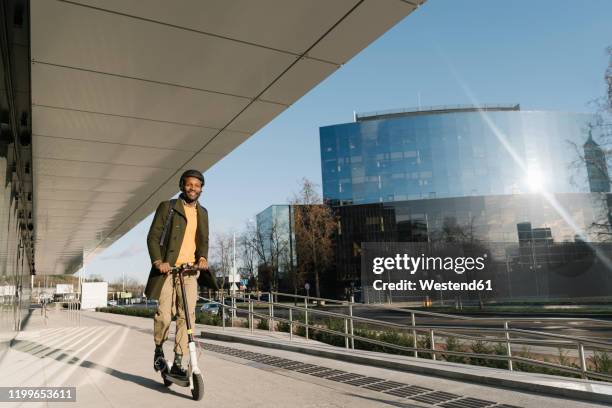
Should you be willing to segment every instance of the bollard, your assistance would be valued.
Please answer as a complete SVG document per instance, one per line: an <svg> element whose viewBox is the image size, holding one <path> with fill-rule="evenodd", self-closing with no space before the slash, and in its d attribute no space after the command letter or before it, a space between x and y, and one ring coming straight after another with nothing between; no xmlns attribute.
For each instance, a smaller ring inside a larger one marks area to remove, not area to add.
<svg viewBox="0 0 612 408"><path fill-rule="evenodd" d="M349 306L350 324L351 344L351 349L355 350L354 349L354 330L353 315L353 311L354 295L351 295L350 300Z"/></svg>
<svg viewBox="0 0 612 408"><path fill-rule="evenodd" d="M232 306L232 318L235 319L237 318L237 300L235 296L233 297Z"/></svg>
<svg viewBox="0 0 612 408"><path fill-rule="evenodd" d="M248 317L247 315L249 329L251 333L253 333L252 308L252 303L250 298L249 297L248 304Z"/></svg>
<svg viewBox="0 0 612 408"><path fill-rule="evenodd" d="M414 352L414 356L415 358L418 357L418 350L417 352L418 345L417 336L417 332L415 328L416 327L415 320L415 314L413 311L411 314L411 319L413 330L413 344L415 349Z"/></svg>
<svg viewBox="0 0 612 408"><path fill-rule="evenodd" d="M230 319L231 325L230 327L234 328L234 313L235 313L234 309L235 295L234 291L231 291L230 294Z"/></svg>
<svg viewBox="0 0 612 408"><path fill-rule="evenodd" d="M581 374L583 379L587 379L588 378L586 373L587 371L587 367L586 363L584 350L584 346L582 343L578 343L579 354L580 362L580 369L581 367L582 374Z"/></svg>
<svg viewBox="0 0 612 408"><path fill-rule="evenodd" d="M225 330L225 307L224 300L224 296L222 293L221 298L221 305L220 309L222 321L222 329Z"/></svg>
<svg viewBox="0 0 612 408"><path fill-rule="evenodd" d="M289 334L290 340L291 342L293 337L292 332L293 321L292 312L292 308L289 308L289 325L290 323L289 330Z"/></svg>
<svg viewBox="0 0 612 408"><path fill-rule="evenodd" d="M430 329L430 338L432 353L432 358L435 362L436 358L435 349L434 330L432 329Z"/></svg>
<svg viewBox="0 0 612 408"><path fill-rule="evenodd" d="M506 345L508 360L508 367L510 371L513 371L513 363L512 358L511 347L509 329L508 323L506 320L504 323L505 336L506 340Z"/></svg>
<svg viewBox="0 0 612 408"><path fill-rule="evenodd" d="M345 348L348 349L349 349L349 345L348 330L348 319L346 318L344 318L344 324L345 342Z"/></svg>
<svg viewBox="0 0 612 408"><path fill-rule="evenodd" d="M306 296L305 301L305 337L307 341L309 338L308 316L308 296Z"/></svg>
<svg viewBox="0 0 612 408"><path fill-rule="evenodd" d="M254 304L252 301L250 304L250 309L251 309L250 313L251 325L251 333L253 333L254 329Z"/></svg>
<svg viewBox="0 0 612 408"><path fill-rule="evenodd" d="M273 321L274 323L273 317L274 313L273 306L273 293L271 292L269 292L269 331L273 331Z"/></svg>

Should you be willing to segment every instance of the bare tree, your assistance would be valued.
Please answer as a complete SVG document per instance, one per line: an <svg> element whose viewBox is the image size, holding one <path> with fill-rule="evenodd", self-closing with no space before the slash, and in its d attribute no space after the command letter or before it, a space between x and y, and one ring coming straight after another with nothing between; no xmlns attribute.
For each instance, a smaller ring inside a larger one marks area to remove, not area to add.
<svg viewBox="0 0 612 408"><path fill-rule="evenodd" d="M121 278L117 278L108 284L109 291L116 292L122 292L123 290L123 279Z"/></svg>
<svg viewBox="0 0 612 408"><path fill-rule="evenodd" d="M286 270L289 248L289 233L288 224L289 220L284 220L274 219L270 235L270 242L274 290L278 290L279 282L279 275L281 271L285 272Z"/></svg>
<svg viewBox="0 0 612 408"><path fill-rule="evenodd" d="M247 242L250 247L248 250L254 253L259 262L257 266L258 276L258 282L264 286L268 286L271 290L278 290L280 276L281 272L286 272L286 268L284 262L284 254L288 251L289 245L289 220L278 216L273 209L271 218L258 220L257 226L252 222L247 224Z"/></svg>
<svg viewBox="0 0 612 408"><path fill-rule="evenodd" d="M215 267L217 273L221 275L223 279L223 288L225 283L229 281L229 276L232 270L233 255L232 251L233 239L231 235L224 233L219 233L214 236L213 240L213 244L211 247L211 260Z"/></svg>
<svg viewBox="0 0 612 408"><path fill-rule="evenodd" d="M593 208L594 214L594 220L586 232L597 238L598 241L612 241L612 201L605 192L610 190L612 179L608 170L612 163L612 46L606 50L609 57L608 64L604 74L604 80L606 89L605 96L593 100L588 103L594 110L593 119L583 131L586 137L586 144L578 144L572 141L568 141L574 151L574 159L569 165L573 173L570 181L573 185L584 186L585 169L587 177L597 180L607 187L597 191L602 191L601 198L599 205ZM597 134L598 143L593 140L593 133ZM575 180L577 175L580 180Z"/></svg>
<svg viewBox="0 0 612 408"><path fill-rule="evenodd" d="M307 179L303 179L300 191L294 196L292 203L294 210L294 217L296 244L298 252L298 267L303 278L311 269L315 280L315 292L317 297L321 297L320 288L320 275L323 270L330 265L333 259L333 244L332 237L337 225L335 217L330 207L322 203L321 197L316 190L317 185Z"/></svg>
<svg viewBox="0 0 612 408"><path fill-rule="evenodd" d="M604 78L607 84L607 109L609 113L612 113L612 46L607 48L607 51L609 58L608 66L606 70Z"/></svg>
<svg viewBox="0 0 612 408"><path fill-rule="evenodd" d="M257 245L257 229L252 220L248 220L246 226L245 231L240 235L239 242L241 264L247 275L246 277L251 285L253 285L255 290L259 290L259 287L257 277L258 258Z"/></svg>
<svg viewBox="0 0 612 408"><path fill-rule="evenodd" d="M295 259L295 254L296 248L287 248L281 255L280 263L284 271L288 272L289 282L294 294L297 295L298 293L298 288L302 287L305 282L305 277L303 273L300 273L300 270L296 264ZM294 303L297 304L297 298L294 298Z"/></svg>
<svg viewBox="0 0 612 408"><path fill-rule="evenodd" d="M248 238L248 244L250 245L250 249L255 253L258 260L257 269L258 272L257 283L256 283L258 290L260 282L263 285L270 284L271 276L270 278L271 262L271 255L268 249L267 244L268 241L266 237L267 235L264 230L256 225L256 224L252 222L247 224L247 230L245 234Z"/></svg>
<svg viewBox="0 0 612 408"><path fill-rule="evenodd" d="M127 292L131 292L134 296L139 296L143 294L144 290L144 285L136 279L134 278L127 278L126 281L125 288Z"/></svg>

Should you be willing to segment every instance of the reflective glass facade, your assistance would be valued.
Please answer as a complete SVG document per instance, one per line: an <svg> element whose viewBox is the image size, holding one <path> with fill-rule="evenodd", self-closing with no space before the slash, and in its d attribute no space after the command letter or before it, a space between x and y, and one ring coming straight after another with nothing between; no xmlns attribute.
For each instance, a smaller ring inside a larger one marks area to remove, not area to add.
<svg viewBox="0 0 612 408"><path fill-rule="evenodd" d="M395 243L475 242L502 254L494 299L542 299L607 297L612 286L612 269L604 262L599 262L589 253L589 265L577 263L572 266L565 261L584 251L584 241L601 245L599 252L612 259L609 242L612 235L610 206L612 202L606 155L597 143L599 137L590 125L594 122L593 115L538 111L520 111L518 105L477 110L472 107L411 112L396 112L362 116L352 123L321 127L320 134L324 199L334 207L339 223L336 245L337 296L342 296L351 285L361 286L361 251L364 243ZM536 259L534 265L524 263L524 259ZM566 265L561 273L557 273L561 264Z"/></svg>
<svg viewBox="0 0 612 408"><path fill-rule="evenodd" d="M361 251L364 242L401 242L463 242L476 243L486 248L493 248L518 265L510 268L504 263L497 273L494 299L524 299L536 297L542 299L609 297L612 289L612 270L603 262L593 262L592 253L588 267L580 263L570 264L569 260L577 259L575 254L584 250L584 241L603 242L601 251L612 261L612 248L609 243L612 232L609 207L612 202L612 194L600 193L565 193L545 197L539 194L498 195L418 200L358 205L336 206L335 210L340 223L336 243L336 265L338 284L338 295L353 282L359 288L362 274ZM523 254L525 246L531 251L528 255ZM560 272L559 263L565 268ZM538 268L533 269L532 260Z"/></svg>
<svg viewBox="0 0 612 408"><path fill-rule="evenodd" d="M363 117L355 122L324 127L320 128L320 139L324 198L334 203L355 204L437 198L527 193L542 189L554 193L589 192L586 167L574 164L583 156L584 143L588 140L589 123L593 120L592 115L539 111L502 110L474 111L449 111L444 112L416 112L388 117Z"/></svg>
<svg viewBox="0 0 612 408"><path fill-rule="evenodd" d="M266 267L270 270L270 279L274 280L279 288L289 288L290 271L291 267L290 260L293 259L293 266L297 264L297 257L295 243L294 223L292 206L288 205L272 205L256 215L257 229L257 238L260 255L260 264L260 269Z"/></svg>
<svg viewBox="0 0 612 408"><path fill-rule="evenodd" d="M9 345L1 340L11 338L22 325L28 314L28 309L30 305L31 283L31 242L28 238L30 232L26 221L31 209L31 201L28 201L29 195L25 191L25 185L19 174L31 181L31 176L25 173L23 167L19 169L23 162L15 157L15 150L21 147L0 138L0 179L2 183L0 187L0 227L2 231L0 235L0 348Z"/></svg>
<svg viewBox="0 0 612 408"><path fill-rule="evenodd" d="M0 36L0 65L3 86L0 95L0 361L3 357L16 333L26 324L31 312L30 308L31 290L31 276L34 272L34 241L33 196L30 75L30 65L29 50L29 22L28 7L23 7L23 2L10 1L3 2L4 12L1 16L6 35Z"/></svg>

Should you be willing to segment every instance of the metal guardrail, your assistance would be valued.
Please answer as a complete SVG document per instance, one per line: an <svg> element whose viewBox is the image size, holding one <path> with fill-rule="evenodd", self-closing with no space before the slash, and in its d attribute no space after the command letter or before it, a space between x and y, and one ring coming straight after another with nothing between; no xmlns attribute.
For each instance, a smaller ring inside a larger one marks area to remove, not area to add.
<svg viewBox="0 0 612 408"><path fill-rule="evenodd" d="M199 299L219 305L222 316L222 326L225 330L226 320L230 320L232 328L238 313L246 313L249 329L253 334L255 327L254 318L268 320L268 331L275 331L275 322L283 322L289 324L289 339L293 340L294 328L303 326L305 338L309 339L311 329L343 337L345 349L355 350L355 340L412 353L416 358L421 353L428 355L434 360L439 356L453 356L506 361L509 370L513 372L515 363L520 363L549 368L577 375L583 378L612 381L612 375L593 371L588 368L585 350L612 352L612 344L604 341L572 336L530 330L511 328L510 323L518 321L531 321L588 320L608 324L612 323L594 319L534 318L517 318L511 319L499 318L458 316L417 310L393 308L410 314L411 321L408 325L355 316L353 314L354 299L344 301L274 292L243 293L239 292L226 293L222 291L217 294L216 300L203 297ZM579 364L578 368L525 357L512 355L512 345L524 346L531 345L576 351ZM436 348L436 340L451 337L472 341L505 344L506 355L447 350ZM399 330L412 334L413 343L411 347L396 344L355 334L355 323L360 323ZM459 322L467 321L471 323L499 321L501 327L472 327L459 325L451 326L416 324L416 318L422 316L455 319ZM334 330L314 323L314 315L344 320L343 331ZM312 307L311 302L322 302L340 304L348 307L348 314L316 309ZM299 306L278 302L279 296L292 298L296 303L298 299L304 304ZM287 309L289 318L275 316L275 309ZM255 305L266 306L267 313L255 312ZM427 338L425 347L419 346L418 335ZM237 306L237 300L248 304L246 310ZM298 312L302 315L295 319L294 312ZM225 312L226 309L230 311L228 319ZM230 305L225 304L227 297L230 301ZM267 300L260 300L263 295Z"/></svg>

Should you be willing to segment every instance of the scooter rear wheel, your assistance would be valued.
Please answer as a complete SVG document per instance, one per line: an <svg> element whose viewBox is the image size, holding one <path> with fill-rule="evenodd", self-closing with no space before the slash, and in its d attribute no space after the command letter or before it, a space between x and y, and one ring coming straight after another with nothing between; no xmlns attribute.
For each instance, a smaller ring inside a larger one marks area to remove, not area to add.
<svg viewBox="0 0 612 408"><path fill-rule="evenodd" d="M165 360L164 361L163 357L159 364L159 370L161 374L164 386L169 387L172 383L170 380L166 379L165 374L167 374L169 370L168 366Z"/></svg>
<svg viewBox="0 0 612 408"><path fill-rule="evenodd" d="M193 399L197 401L201 400L203 398L204 394L204 384L203 379L201 374L192 373L192 377L193 385L193 389L191 390Z"/></svg>

